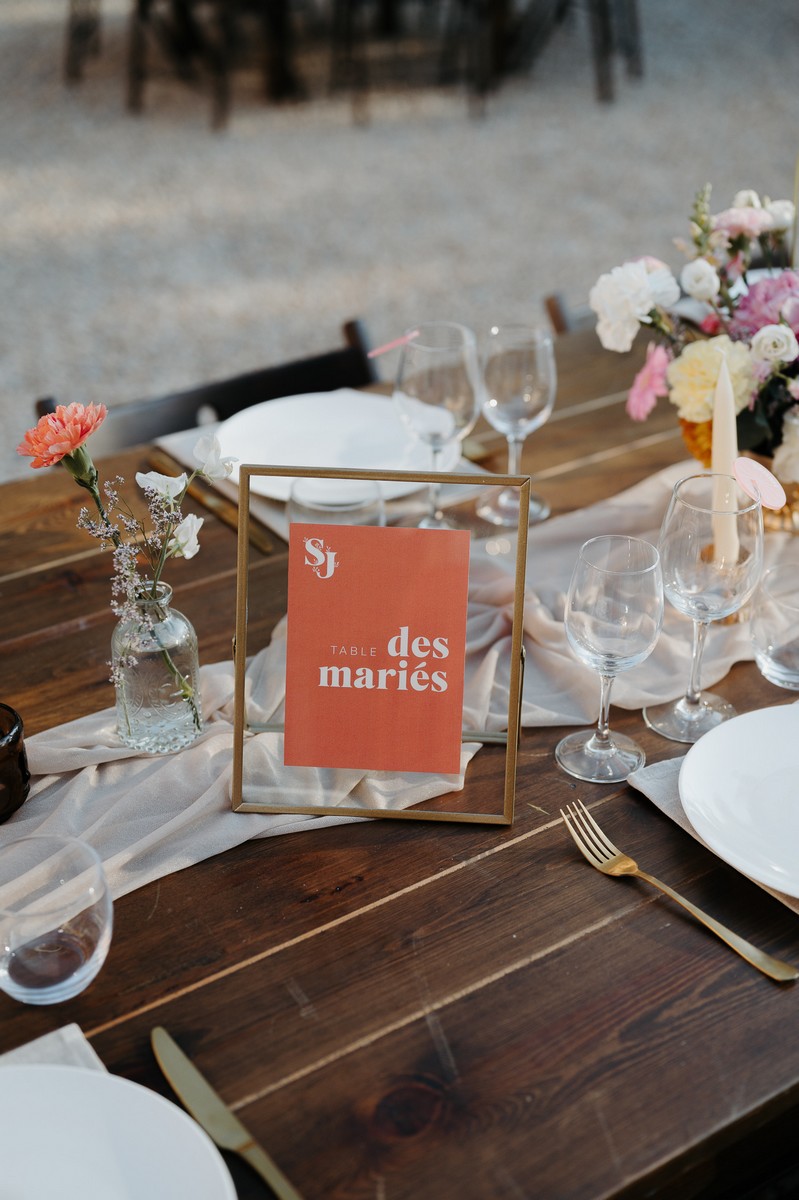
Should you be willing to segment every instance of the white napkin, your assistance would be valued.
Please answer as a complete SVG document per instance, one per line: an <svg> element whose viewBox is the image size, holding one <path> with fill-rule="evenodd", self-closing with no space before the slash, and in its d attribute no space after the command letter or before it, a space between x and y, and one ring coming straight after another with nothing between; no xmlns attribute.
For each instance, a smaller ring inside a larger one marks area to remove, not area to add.
<svg viewBox="0 0 799 1200"><path fill-rule="evenodd" d="M0 1055L0 1065L47 1064L64 1065L101 1070L106 1070L105 1066L88 1041L79 1026L73 1023L55 1030L17 1048Z"/></svg>
<svg viewBox="0 0 799 1200"><path fill-rule="evenodd" d="M697 833L684 811L679 796L678 779L684 756L646 766L635 772L629 777L628 782L653 802L658 809L673 820L701 844L713 852L707 844ZM756 881L751 880L795 912L799 914L799 899L788 896Z"/></svg>

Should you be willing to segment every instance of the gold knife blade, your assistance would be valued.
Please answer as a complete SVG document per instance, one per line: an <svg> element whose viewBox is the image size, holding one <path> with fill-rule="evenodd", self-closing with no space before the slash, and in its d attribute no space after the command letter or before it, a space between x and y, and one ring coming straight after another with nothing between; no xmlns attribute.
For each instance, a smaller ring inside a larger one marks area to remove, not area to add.
<svg viewBox="0 0 799 1200"><path fill-rule="evenodd" d="M151 1044L159 1067L186 1109L219 1147L235 1152L242 1156L269 1185L278 1200L302 1200L302 1197L262 1147L256 1143L248 1131L164 1028L159 1026L151 1030Z"/></svg>

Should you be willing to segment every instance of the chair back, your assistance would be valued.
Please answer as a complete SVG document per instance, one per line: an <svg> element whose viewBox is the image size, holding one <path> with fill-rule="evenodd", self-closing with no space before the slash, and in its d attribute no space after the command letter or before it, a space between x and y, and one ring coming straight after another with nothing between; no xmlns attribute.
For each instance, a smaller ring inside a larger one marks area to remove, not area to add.
<svg viewBox="0 0 799 1200"><path fill-rule="evenodd" d="M344 334L349 344L327 353L249 372L227 380L211 382L183 391L155 398L109 406L107 418L91 437L92 454L101 457L135 445L148 443L166 435L218 420L225 420L241 410L269 400L290 395L330 391L344 387L358 388L376 382L377 377L372 361L367 355L365 336L359 322L352 321L344 325ZM54 397L38 399L35 405L37 417L54 412L58 402Z"/></svg>

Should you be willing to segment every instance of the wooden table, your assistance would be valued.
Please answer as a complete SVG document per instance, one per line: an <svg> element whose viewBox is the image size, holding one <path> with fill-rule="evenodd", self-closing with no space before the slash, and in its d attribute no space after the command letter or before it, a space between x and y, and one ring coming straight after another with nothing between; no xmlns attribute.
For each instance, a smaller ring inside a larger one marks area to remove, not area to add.
<svg viewBox="0 0 799 1200"><path fill-rule="evenodd" d="M379 821L252 842L130 894L117 903L113 945L102 974L82 996L52 1009L25 1008L0 995L0 1052L73 1020L79 1023L109 1069L170 1095L149 1051L150 1027L167 1026L309 1200L371 1197L416 1200L597 1200L601 1197L738 1197L794 1154L799 1086L798 989L772 984L645 884L604 879L579 858L559 818L558 808L577 795L593 806L613 838L651 870L751 940L781 957L799 962L799 922L795 915L707 852L627 786L578 785L555 767L552 753L562 729L529 729L522 736L515 823L509 828ZM2 698L23 713L28 734L112 703L106 663L113 619L108 606L110 563L74 525L83 497L64 471L55 470L2 488ZM642 426L626 420L621 402L600 399L630 383L636 356L604 355L592 333L559 339L560 407L526 447L527 464L557 514L608 495L685 456L669 407ZM169 571L179 605L197 624L203 662L229 658L235 591L235 535L206 514L201 554ZM790 699L743 663L725 679L722 690L742 711ZM284 554L252 557L273 620L285 611ZM639 714L614 710L613 725L640 738L652 762L684 751L645 730ZM266 1190L244 1164L229 1159L241 1198L261 1197ZM105 464L129 477L148 457L144 449Z"/></svg>

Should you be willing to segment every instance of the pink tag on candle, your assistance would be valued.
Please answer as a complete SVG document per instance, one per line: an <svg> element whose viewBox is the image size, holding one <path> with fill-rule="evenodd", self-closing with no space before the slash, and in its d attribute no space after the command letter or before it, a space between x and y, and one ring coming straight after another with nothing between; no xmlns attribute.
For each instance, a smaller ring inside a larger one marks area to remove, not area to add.
<svg viewBox="0 0 799 1200"><path fill-rule="evenodd" d="M739 456L734 463L733 470L736 479L745 492L753 499L759 500L762 506L775 510L781 509L786 503L786 493L778 480L767 468L755 460Z"/></svg>

